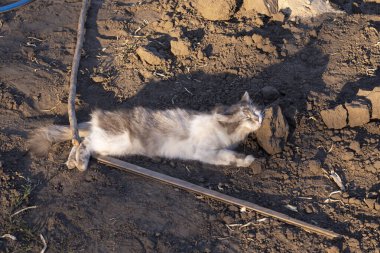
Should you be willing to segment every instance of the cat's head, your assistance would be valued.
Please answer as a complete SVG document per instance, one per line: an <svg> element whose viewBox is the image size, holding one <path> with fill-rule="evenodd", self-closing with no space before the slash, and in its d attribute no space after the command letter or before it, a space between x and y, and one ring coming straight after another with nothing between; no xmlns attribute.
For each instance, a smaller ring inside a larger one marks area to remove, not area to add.
<svg viewBox="0 0 380 253"><path fill-rule="evenodd" d="M259 129L261 126L263 118L263 112L258 105L255 105L252 101L248 93L249 92L245 92L240 101L234 105L228 106L222 106L216 107L215 111L214 111L216 119L223 125L228 125L230 131L235 130L231 128L234 127L236 130L239 126L240 129L245 129L249 132L253 132Z"/></svg>

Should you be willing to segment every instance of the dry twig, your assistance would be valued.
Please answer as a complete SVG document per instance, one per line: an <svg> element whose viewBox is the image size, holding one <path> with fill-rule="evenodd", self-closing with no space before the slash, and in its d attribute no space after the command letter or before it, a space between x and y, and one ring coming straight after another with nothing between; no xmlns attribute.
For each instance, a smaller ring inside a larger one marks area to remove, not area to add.
<svg viewBox="0 0 380 253"><path fill-rule="evenodd" d="M18 239L14 236L10 234L5 234L0 237L1 238L8 238L15 241L16 240Z"/></svg>
<svg viewBox="0 0 380 253"><path fill-rule="evenodd" d="M70 86L68 106L68 113L72 135L72 142L74 146L79 146L80 140L78 129L76 116L75 111L75 103L76 93L77 77L81 55L85 32L85 25L88 7L89 7L89 0L83 0L83 2L78 24L77 39L75 51L73 60L72 64L70 80Z"/></svg>
<svg viewBox="0 0 380 253"><path fill-rule="evenodd" d="M10 217L11 218L15 216L20 213L30 209L34 209L38 207L36 206L29 206L31 207L27 207L20 210L12 214Z"/></svg>
<svg viewBox="0 0 380 253"><path fill-rule="evenodd" d="M40 238L44 246L40 253L45 253L45 252L47 248L47 243L42 234L40 234Z"/></svg>

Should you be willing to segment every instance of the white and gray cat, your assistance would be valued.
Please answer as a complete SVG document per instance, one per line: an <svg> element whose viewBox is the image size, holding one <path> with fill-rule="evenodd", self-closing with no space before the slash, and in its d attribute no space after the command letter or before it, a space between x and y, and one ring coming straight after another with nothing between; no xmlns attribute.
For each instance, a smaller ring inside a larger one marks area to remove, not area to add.
<svg viewBox="0 0 380 253"><path fill-rule="evenodd" d="M83 140L78 148L73 148L66 164L71 169L76 167L81 171L86 171L91 154L116 156L133 155L142 155L150 157L162 157L189 160L195 160L214 165L235 165L241 167L249 167L253 162L255 158L251 155L240 154L231 150L251 133L259 129L262 122L262 112L250 99L248 92L245 92L240 101L232 106L218 106L213 111L206 113L182 109L156 110L139 107L115 111L107 111L97 110L92 113L91 121L79 124L79 132ZM71 140L71 132L68 126L60 126L54 125L34 130L29 141L31 151L37 154L42 154L47 152L52 143Z"/></svg>

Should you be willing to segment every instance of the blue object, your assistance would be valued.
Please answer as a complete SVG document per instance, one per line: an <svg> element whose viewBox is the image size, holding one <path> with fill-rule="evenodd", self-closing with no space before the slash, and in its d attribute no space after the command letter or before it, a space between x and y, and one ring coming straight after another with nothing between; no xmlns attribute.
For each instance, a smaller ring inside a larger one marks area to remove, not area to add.
<svg viewBox="0 0 380 253"><path fill-rule="evenodd" d="M32 2L33 1L35 0L21 0L19 1L18 1L14 3L9 4L4 6L0 6L0 13L7 12L15 9L25 5Z"/></svg>

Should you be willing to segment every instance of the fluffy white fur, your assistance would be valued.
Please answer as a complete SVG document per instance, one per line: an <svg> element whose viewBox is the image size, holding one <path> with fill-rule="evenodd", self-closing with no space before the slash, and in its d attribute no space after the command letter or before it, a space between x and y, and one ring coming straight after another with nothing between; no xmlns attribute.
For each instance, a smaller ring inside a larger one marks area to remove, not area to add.
<svg viewBox="0 0 380 253"><path fill-rule="evenodd" d="M72 149L66 165L71 169L76 167L81 171L86 170L91 154L118 156L131 155L142 155L152 157L156 156L170 158L176 158L186 160L194 160L217 165L229 165L233 164L240 167L249 167L254 160L254 156L239 154L231 150L249 134L255 131L261 126L262 114L252 103L246 92L238 104L208 113L203 113L179 109L160 111L151 110L140 107L129 110L115 112L95 111L90 122L80 125L80 135L84 138L80 146ZM31 138L31 143L41 143L41 139L48 143L70 139L70 132L68 127L62 126L52 126L37 130Z"/></svg>

